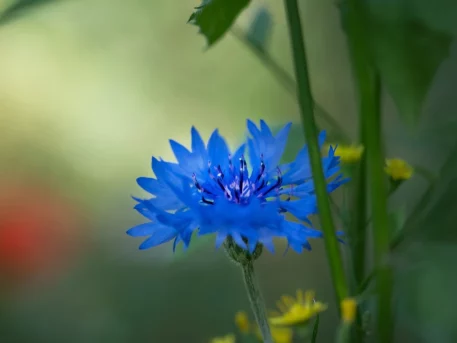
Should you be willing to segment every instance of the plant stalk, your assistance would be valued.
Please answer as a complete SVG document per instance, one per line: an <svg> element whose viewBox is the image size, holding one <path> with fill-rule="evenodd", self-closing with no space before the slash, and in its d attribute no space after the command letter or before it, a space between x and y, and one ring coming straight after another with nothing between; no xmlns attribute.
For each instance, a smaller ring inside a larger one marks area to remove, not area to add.
<svg viewBox="0 0 457 343"><path fill-rule="evenodd" d="M317 137L317 130L313 111L314 105L311 93L310 87L302 28L297 0L284 0L288 22L291 41L297 87L297 93L301 116L305 135L308 145L308 149L317 198L318 207L320 214L320 219L324 235L324 239L334 287L338 305L348 294L348 289L344 271L343 264L335 231L327 189L327 183L325 178L321 161L321 154Z"/></svg>
<svg viewBox="0 0 457 343"><path fill-rule="evenodd" d="M392 343L393 335L392 303L392 288L393 276L392 271L386 260L390 251L390 244L391 240L387 207L387 198L388 194L384 166L384 158L382 142L382 132L379 76L375 70L368 44L368 39L365 34L369 28L369 14L361 0L348 0L348 39L351 52L354 72L358 88L360 116L363 117L362 129L366 144L366 156L368 181L371 187L370 196L373 228L375 269L377 270L377 329L380 343Z"/></svg>
<svg viewBox="0 0 457 343"><path fill-rule="evenodd" d="M264 343L273 343L273 342L268 322L268 319L265 307L263 298L256 278L253 264L253 260L244 264L240 264L242 270L246 288L251 305L251 307L263 338Z"/></svg>

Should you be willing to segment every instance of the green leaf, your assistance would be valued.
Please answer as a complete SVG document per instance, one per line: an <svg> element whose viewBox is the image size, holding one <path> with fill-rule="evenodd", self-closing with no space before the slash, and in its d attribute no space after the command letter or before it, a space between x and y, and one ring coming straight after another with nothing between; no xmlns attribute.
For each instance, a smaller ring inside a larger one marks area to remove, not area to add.
<svg viewBox="0 0 457 343"><path fill-rule="evenodd" d="M222 37L229 29L235 20L242 11L244 9L249 5L250 0L203 0L202 4L194 9L195 10L189 18L188 22L199 27L199 32L206 37L208 48Z"/></svg>
<svg viewBox="0 0 457 343"><path fill-rule="evenodd" d="M435 26L429 26L414 13L415 2L411 0L399 1L394 0L378 1L372 1L366 0L367 15L365 35L376 66L381 76L382 81L391 95L403 120L409 124L416 124L422 112L422 107L438 68L448 55L450 46L453 39L452 35L447 32L437 30ZM348 9L347 0L343 0L339 5L342 25L346 30ZM435 6L434 2L429 2L429 6Z"/></svg>
<svg viewBox="0 0 457 343"><path fill-rule="evenodd" d="M457 327L455 323L455 316L457 304L455 293L457 286L457 273L455 273L455 262L457 258L457 244L428 242L424 249L411 248L403 253L401 257L402 264L397 273L395 285L398 302L398 321L400 325L414 331L418 338L425 342L433 343L438 342L449 343L457 341Z"/></svg>
<svg viewBox="0 0 457 343"><path fill-rule="evenodd" d="M375 61L380 73L382 80L396 104L400 115L407 124L415 124L422 113L422 106L438 68L449 53L449 48L452 38L449 34L439 32L427 27L422 22L407 20L392 21L372 20L373 27L370 39Z"/></svg>
<svg viewBox="0 0 457 343"><path fill-rule="evenodd" d="M450 152L448 157L435 181L429 186L409 215L402 231L394 244L396 246L404 240L409 240L416 241L421 237L420 241L424 241L457 242L457 232L454 225L457 221L457 212L455 208L457 201L457 140L454 147Z"/></svg>
<svg viewBox="0 0 457 343"><path fill-rule="evenodd" d="M457 34L457 1L453 0L436 0L432 1L428 0L408 0L407 2L409 9L416 18L421 20L428 26L436 30L446 32L455 35Z"/></svg>
<svg viewBox="0 0 457 343"><path fill-rule="evenodd" d="M3 25L15 19L26 12L40 5L48 3L55 0L19 0L16 1L4 11L0 15L0 25Z"/></svg>
<svg viewBox="0 0 457 343"><path fill-rule="evenodd" d="M261 7L257 12L246 33L246 37L250 44L259 50L264 51L265 49L271 34L272 24L272 17L267 8Z"/></svg>

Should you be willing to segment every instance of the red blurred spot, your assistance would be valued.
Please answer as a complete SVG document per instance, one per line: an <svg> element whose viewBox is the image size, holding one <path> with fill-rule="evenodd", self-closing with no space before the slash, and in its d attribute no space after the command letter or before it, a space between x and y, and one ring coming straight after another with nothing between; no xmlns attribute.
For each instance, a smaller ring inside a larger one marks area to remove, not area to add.
<svg viewBox="0 0 457 343"><path fill-rule="evenodd" d="M61 270L71 259L79 242L78 225L79 220L75 206L69 201L52 190L34 186L16 185L0 187L0 274L8 279L22 280L42 274L51 273Z"/></svg>

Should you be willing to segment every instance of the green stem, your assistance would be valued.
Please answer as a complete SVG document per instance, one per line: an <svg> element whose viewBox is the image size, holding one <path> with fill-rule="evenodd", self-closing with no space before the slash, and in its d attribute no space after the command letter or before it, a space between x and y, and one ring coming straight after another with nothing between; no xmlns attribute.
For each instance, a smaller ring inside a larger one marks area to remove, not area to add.
<svg viewBox="0 0 457 343"><path fill-rule="evenodd" d="M297 85L297 91L300 110L305 136L307 140L310 159L321 223L324 234L324 239L333 282L338 304L348 295L348 292L341 255L336 237L327 189L327 183L323 171L321 160L321 155L317 138L317 131L313 113L313 102L309 82L306 56L298 5L297 0L285 0L285 5L289 26Z"/></svg>
<svg viewBox="0 0 457 343"><path fill-rule="evenodd" d="M365 157L362 157L353 181L353 196L350 231L350 239L352 254L352 260L355 283L353 291L362 283L365 277L365 256L367 219L366 212L366 161ZM366 146L364 141L362 138L363 145Z"/></svg>
<svg viewBox="0 0 457 343"><path fill-rule="evenodd" d="M295 81L291 75L273 59L273 58L267 51L260 49L255 45L250 42L243 30L235 26L230 31L233 35L233 36L250 49L279 82L289 93L296 97L297 86ZM316 103L315 104L316 113L319 113L323 120L330 126L337 137L346 143L350 143L351 141L341 126L323 107Z"/></svg>
<svg viewBox="0 0 457 343"><path fill-rule="evenodd" d="M391 268L387 265L386 260L390 250L390 233L387 206L387 188L384 170L384 160L381 131L382 127L379 94L380 83L378 74L374 70L371 62L367 38L365 34L369 27L369 18L363 3L359 0L350 0L348 12L348 37L353 63L354 72L357 80L360 103L360 115L364 117L363 129L366 142L368 175L368 179L371 186L371 198L374 246L374 259L377 272L377 324L380 343L392 343L393 332L392 309L392 287L393 277Z"/></svg>
<svg viewBox="0 0 457 343"><path fill-rule="evenodd" d="M317 337L319 328L320 316L318 315L317 314L313 328L312 336L311 339L311 343L316 343L317 341Z"/></svg>
<svg viewBox="0 0 457 343"><path fill-rule="evenodd" d="M255 275L253 263L252 261L245 263L240 265L242 268L245 284L248 295L255 318L258 325L263 338L264 343L273 343L273 342L268 322L268 319L264 303L258 283Z"/></svg>
<svg viewBox="0 0 457 343"><path fill-rule="evenodd" d="M365 261L366 231L367 229L366 222L366 160L363 155L360 163L357 168L353 182L353 193L351 217L351 223L349 227L349 234L351 254L351 258L354 281L351 288L351 293L356 294L358 288L365 278L365 271L366 265ZM356 319L356 324L351 331L351 341L354 343L361 343L364 339L364 332L360 329L362 325L361 318L359 310ZM361 142L365 147L365 142L363 138L363 130L360 130ZM362 115L360 119L362 122Z"/></svg>

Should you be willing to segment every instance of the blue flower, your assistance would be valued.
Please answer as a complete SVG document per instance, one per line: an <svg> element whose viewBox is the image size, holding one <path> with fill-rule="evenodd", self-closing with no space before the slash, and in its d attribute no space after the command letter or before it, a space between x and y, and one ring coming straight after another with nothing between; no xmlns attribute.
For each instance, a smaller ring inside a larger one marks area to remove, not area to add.
<svg viewBox="0 0 457 343"><path fill-rule="evenodd" d="M291 123L287 124L275 136L264 121L260 120L260 128L248 119L247 128L250 135L245 143L231 153L224 138L215 129L206 145L194 126L191 131L191 151L174 140L170 140L170 144L178 163L169 162L152 157L152 169L156 178L141 177L137 179L138 185L154 196L148 199L133 198L138 202L134 209L151 221L131 228L127 233L131 236L150 236L141 244L140 249L146 249L173 240L175 249L177 243L182 241L186 248L190 245L192 233L197 230L199 235L216 233L216 246L219 247L229 236L240 247L253 252L257 244L261 244L272 252L274 251L273 238L280 237L287 239L288 246L300 253L303 248L311 249L308 238L322 237L322 232L311 227L310 216L317 213L316 199L306 144L298 153L294 161L280 166L280 160L285 148ZM335 148L330 148L327 155L322 160L325 175L328 181L328 192L332 191L347 180L342 178L339 165L339 157L335 155ZM291 221L286 218L285 213L290 213L301 222ZM326 132L322 131L319 136L320 147L324 142ZM247 145L250 168L244 154Z"/></svg>

